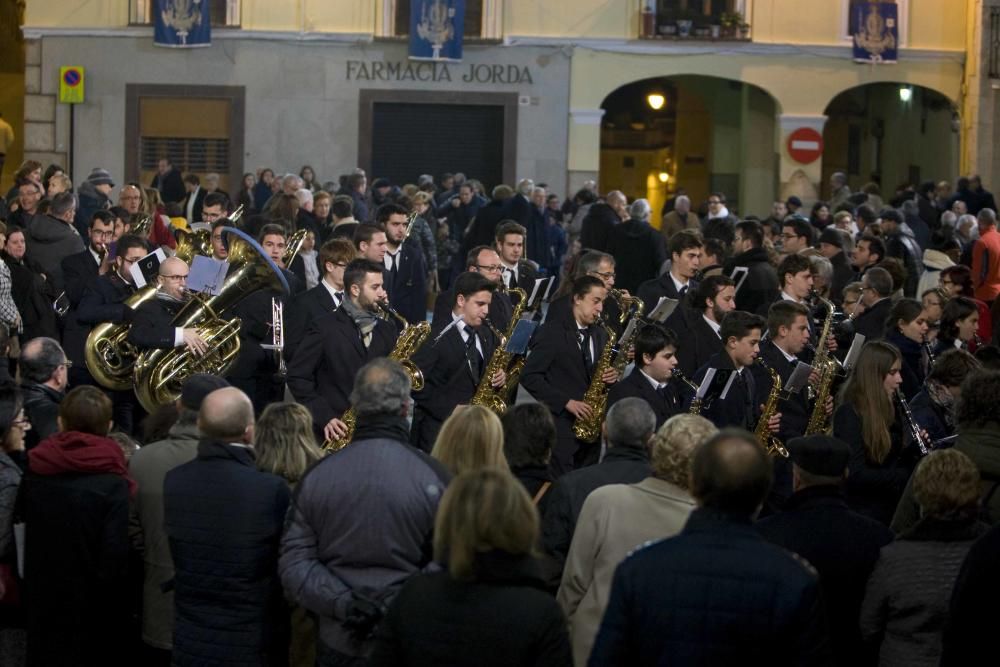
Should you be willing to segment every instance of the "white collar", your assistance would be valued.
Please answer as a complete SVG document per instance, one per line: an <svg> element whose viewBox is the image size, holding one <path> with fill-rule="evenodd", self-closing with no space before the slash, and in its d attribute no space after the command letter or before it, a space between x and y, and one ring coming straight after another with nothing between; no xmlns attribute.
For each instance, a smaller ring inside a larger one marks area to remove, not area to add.
<svg viewBox="0 0 1000 667"><path fill-rule="evenodd" d="M673 274L671 269L668 273L677 291L680 292L681 289L689 286L689 282L680 282L677 277Z"/></svg>
<svg viewBox="0 0 1000 667"><path fill-rule="evenodd" d="M666 386L666 383L662 383L657 381L646 373L640 368L636 368L642 375L650 384L654 390L658 390Z"/></svg>
<svg viewBox="0 0 1000 667"><path fill-rule="evenodd" d="M338 307L341 305L337 300L336 294L339 292L342 299L346 299L347 297L345 288L339 290L327 281L325 276L320 282L328 291Z"/></svg>
<svg viewBox="0 0 1000 667"><path fill-rule="evenodd" d="M782 347L772 340L775 348L778 349L788 362L792 362L797 361L797 357L786 352Z"/></svg>
<svg viewBox="0 0 1000 667"><path fill-rule="evenodd" d="M702 316L705 321L711 328L715 334L721 338L720 331L721 325L708 317L702 313Z"/></svg>
<svg viewBox="0 0 1000 667"><path fill-rule="evenodd" d="M781 292L781 297L783 300L790 301L795 303L804 304L804 300L797 299L783 290Z"/></svg>

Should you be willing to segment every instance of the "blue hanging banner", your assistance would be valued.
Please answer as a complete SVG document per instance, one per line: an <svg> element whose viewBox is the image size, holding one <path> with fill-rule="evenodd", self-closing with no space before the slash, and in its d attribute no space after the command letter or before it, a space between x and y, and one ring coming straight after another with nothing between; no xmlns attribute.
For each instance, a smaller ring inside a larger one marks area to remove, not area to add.
<svg viewBox="0 0 1000 667"><path fill-rule="evenodd" d="M857 62L874 64L881 63L896 63L898 47L898 5L894 2L871 2L854 4L851 9L850 28L853 44L853 59Z"/></svg>
<svg viewBox="0 0 1000 667"><path fill-rule="evenodd" d="M178 48L211 46L211 26L209 4L210 0L155 0L152 4L154 19L154 44L158 46Z"/></svg>
<svg viewBox="0 0 1000 667"><path fill-rule="evenodd" d="M462 60L462 47L464 20L464 0L411 0L409 58L414 60L457 61Z"/></svg>

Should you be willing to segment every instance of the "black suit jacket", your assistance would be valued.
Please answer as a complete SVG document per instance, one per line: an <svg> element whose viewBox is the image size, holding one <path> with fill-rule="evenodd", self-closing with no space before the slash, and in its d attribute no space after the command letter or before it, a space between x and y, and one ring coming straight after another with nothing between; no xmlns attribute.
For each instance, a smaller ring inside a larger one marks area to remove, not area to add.
<svg viewBox="0 0 1000 667"><path fill-rule="evenodd" d="M892 301L888 298L884 298L878 302L872 307L867 309L854 320L854 332L863 334L866 338L866 342L874 340L880 340L885 337L886 329L886 321L891 311L892 305Z"/></svg>
<svg viewBox="0 0 1000 667"><path fill-rule="evenodd" d="M380 320L376 324L369 347L365 349L359 329L347 312L341 309L318 318L309 326L295 354L288 364L287 386L297 400L312 412L315 427L320 431L334 417L341 417L350 406L349 398L357 371L370 360L387 356L393 351L397 337L397 329L393 324Z"/></svg>
<svg viewBox="0 0 1000 667"><path fill-rule="evenodd" d="M657 430L668 419L681 411L681 405L674 386L668 383L662 395L656 391L648 380L638 368L634 368L627 377L613 385L610 390L606 406L609 410L616 403L624 398L635 397L645 400L653 410L656 416L656 426Z"/></svg>
<svg viewBox="0 0 1000 667"><path fill-rule="evenodd" d="M442 320L433 329L431 334L413 356L412 360L423 373L425 382L422 390L413 394L417 407L439 421L445 420L459 404L468 403L474 394L479 383L479 379L471 368L466 355L466 345L458 328L461 324L452 327L439 338L440 333L446 326L451 324L450 320ZM487 326L479 326L477 330L483 357L482 365L484 373L497 344L497 340Z"/></svg>
<svg viewBox="0 0 1000 667"><path fill-rule="evenodd" d="M678 347L676 353L678 360L678 369L688 377L692 378L697 370L706 364L713 355L723 352L724 346L722 340L705 321L701 312L682 306L677 308L665 322L665 326L674 332L678 340Z"/></svg>
<svg viewBox="0 0 1000 667"><path fill-rule="evenodd" d="M171 168L164 177L157 173L154 178L150 186L159 190L164 203L182 202L186 198L186 193L183 180L180 171L175 168Z"/></svg>
<svg viewBox="0 0 1000 667"><path fill-rule="evenodd" d="M232 309L232 315L241 318L240 337L241 344L239 354L227 377L246 379L264 374L274 374L278 369L276 357L268 350L262 349L261 344L271 344L273 339L272 327L273 313L272 298L276 298L284 304L286 309L290 299L300 292L302 285L294 274L284 268L283 273L289 286L291 295L286 295L282 292L266 289L258 289L237 303Z"/></svg>
<svg viewBox="0 0 1000 667"><path fill-rule="evenodd" d="M78 309L84 293L99 277L99 267L89 249L64 258L61 264L64 278L65 294L71 306L65 317L62 338L62 344L68 359L78 363L83 362L85 341L92 326L81 324L77 319Z"/></svg>
<svg viewBox="0 0 1000 667"><path fill-rule="evenodd" d="M586 370L576 332L575 322L571 316L567 318L550 319L540 327L533 339L531 348L521 375L521 384L537 401L546 405L555 416L574 418L564 409L569 400L582 400L591 380ZM590 327L595 363L608 340L604 328L594 324Z"/></svg>
<svg viewBox="0 0 1000 667"><path fill-rule="evenodd" d="M754 431L759 413L759 405L762 401L749 368L743 368L741 383L740 378L734 380L725 398L717 397L701 410L701 415L708 419L719 428L732 427L744 428L749 431ZM706 364L695 373L694 380L697 384L701 383L709 368L724 369L735 369L728 354L722 352L712 356Z"/></svg>
<svg viewBox="0 0 1000 667"><path fill-rule="evenodd" d="M131 321L133 311L124 305L124 301L136 291L133 285L124 281L115 272L111 272L99 277L85 290L81 299L77 313L77 319L80 324L89 325L88 332L93 326L103 322L120 322Z"/></svg>
<svg viewBox="0 0 1000 667"><path fill-rule="evenodd" d="M194 203L192 210L192 215L191 222L198 222L202 221L203 204L206 193L204 189L199 187L199 188L195 194ZM182 209L185 215L187 214L187 208L191 198L191 193L187 193L182 204Z"/></svg>
<svg viewBox="0 0 1000 667"><path fill-rule="evenodd" d="M427 273L426 264L418 242L414 239L408 239L403 245L397 258L397 269L395 277L387 270L383 270L384 284L389 296L390 305L411 323L426 321Z"/></svg>
<svg viewBox="0 0 1000 667"><path fill-rule="evenodd" d="M651 311L663 296L682 301L680 305L686 305L687 294L697 286L697 281L691 279L688 289L683 298L679 294L668 271L658 277L644 282L638 288L637 295L644 303L647 313Z"/></svg>
<svg viewBox="0 0 1000 667"><path fill-rule="evenodd" d="M528 297L530 297L535 284L535 280L539 277L538 272L534 263L523 259L518 261L516 280L516 287L523 289Z"/></svg>
<svg viewBox="0 0 1000 667"><path fill-rule="evenodd" d="M488 315L494 326L501 331L506 331L513 315L513 308L509 296L505 293L494 290L489 308ZM448 289L438 294L435 303L432 318L432 325L437 331L451 323L455 297L453 289Z"/></svg>
<svg viewBox="0 0 1000 667"><path fill-rule="evenodd" d="M128 342L134 345L141 350L148 349L169 349L175 347L175 327L172 323L182 304L167 301L161 298L154 298L140 305L136 311L127 338Z"/></svg>
<svg viewBox="0 0 1000 667"><path fill-rule="evenodd" d="M322 283L311 289L300 293L291 300L285 312L286 327L284 355L286 362L290 361L295 351L311 325L323 316L334 312L337 308L333 297L326 286Z"/></svg>
<svg viewBox="0 0 1000 667"><path fill-rule="evenodd" d="M833 277L830 288L830 300L839 306L843 301L843 288L854 280L854 271L845 252L842 251L833 256L830 260L834 270Z"/></svg>

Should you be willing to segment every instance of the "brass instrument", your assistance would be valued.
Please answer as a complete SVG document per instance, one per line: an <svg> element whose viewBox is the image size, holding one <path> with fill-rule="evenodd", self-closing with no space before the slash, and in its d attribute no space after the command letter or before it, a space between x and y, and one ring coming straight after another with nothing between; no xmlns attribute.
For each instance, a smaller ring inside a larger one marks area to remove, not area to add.
<svg viewBox="0 0 1000 667"><path fill-rule="evenodd" d="M933 448L933 444L926 439L918 424L914 420L912 413L901 390L897 389L894 395L895 400L902 409L905 425L918 449L921 456L925 456L931 452Z"/></svg>
<svg viewBox="0 0 1000 667"><path fill-rule="evenodd" d="M502 395L509 402L514 400L520 376L526 360L526 356L519 356L507 369L507 376L502 391ZM507 341L511 338L518 322L521 318L526 307L527 295L525 289L515 287L513 288L503 288L506 293L519 296L519 301L514 305L511 319L505 334Z"/></svg>
<svg viewBox="0 0 1000 667"><path fill-rule="evenodd" d="M283 381L287 376L287 367L283 356L284 338L283 302L278 297L272 297L272 344L268 347L274 350L277 358L278 366L277 377Z"/></svg>
<svg viewBox="0 0 1000 667"><path fill-rule="evenodd" d="M134 219L135 221L130 223L129 234L139 236L148 236L153 224L153 217L148 214L136 214Z"/></svg>
<svg viewBox="0 0 1000 667"><path fill-rule="evenodd" d="M682 372L676 368L672 372L672 378L675 378L681 381L689 387L693 393L693 399L688 411L691 414L700 415L702 407L702 399L697 396L699 386L691 380Z"/></svg>
<svg viewBox="0 0 1000 667"><path fill-rule="evenodd" d="M410 359L430 334L430 324L426 322L411 324L396 311L387 304L381 302L376 304L380 310L380 314L385 318L391 316L403 323L403 328L392 351L387 357L402 364L411 380L412 391L420 391L424 385L424 380L422 372ZM323 449L327 451L339 451L351 442L356 425L356 412L352 405L341 417L348 430L342 438L335 438L327 439L323 444Z"/></svg>
<svg viewBox="0 0 1000 667"><path fill-rule="evenodd" d="M645 308L643 301L636 296L626 296L622 289L609 288L608 293L617 303L621 312L619 319L619 325L625 325L628 320L633 317L640 317L643 315Z"/></svg>
<svg viewBox="0 0 1000 667"><path fill-rule="evenodd" d="M296 231L289 237L286 249L282 259L283 263L283 268L289 268L305 242L308 230L304 228Z"/></svg>
<svg viewBox="0 0 1000 667"><path fill-rule="evenodd" d="M90 373L99 384L107 389L121 391L126 390L132 387L133 370L138 352L126 339L130 330L130 323L103 322L93 328L86 339L85 350L85 362ZM125 300L124 306L134 312L141 304L155 297L157 290L156 285L148 285L135 292Z"/></svg>
<svg viewBox="0 0 1000 667"><path fill-rule="evenodd" d="M203 229L192 231L178 229L176 233L177 239L175 255L190 265L196 255L212 257L213 251L211 237L212 229ZM241 205L226 218L232 227L237 225L243 214L244 207Z"/></svg>
<svg viewBox="0 0 1000 667"><path fill-rule="evenodd" d="M496 328L488 318L484 318L484 322L491 330L499 342L483 372L476 390L469 404L480 405L490 409L500 417L507 411L506 383L497 389L492 386L493 378L499 371L506 371L511 359L511 355L505 348L508 338Z"/></svg>
<svg viewBox="0 0 1000 667"><path fill-rule="evenodd" d="M133 377L136 396L147 411L152 412L160 406L174 401L179 397L183 383L191 374L204 373L224 376L236 360L240 347L239 335L241 323L239 318L225 319L224 314L245 297L260 289L284 290L284 286L269 260L261 256L258 248L238 238L230 246L229 258L230 268L219 294L206 297L196 294L182 307L172 321L171 326L177 328L195 328L207 344L208 350L204 355L195 354L187 346L164 349L150 349L141 353L135 363Z"/></svg>
<svg viewBox="0 0 1000 667"><path fill-rule="evenodd" d="M819 379L814 389L815 404L806 428L806 435L812 435L825 432L828 426L828 416L826 410L827 399L831 394L831 387L837 371L837 361L829 354L827 343L831 330L831 326L835 309L834 304L814 292L815 297L821 302L827 312L821 334L815 347L815 354L812 366L819 372Z"/></svg>
<svg viewBox="0 0 1000 667"><path fill-rule="evenodd" d="M608 388L601 378L608 369L613 368L614 356L616 352L615 343L615 332L606 322L603 317L599 317L598 321L607 332L608 338L592 371L591 382L586 391L582 400L590 406L592 415L588 418L576 418L573 429L576 438L588 443L596 442L600 435L608 396Z"/></svg>
<svg viewBox="0 0 1000 667"><path fill-rule="evenodd" d="M770 432L768 422L776 413L782 387L782 381L777 371L766 364L761 357L756 357L755 362L759 364L770 374L772 381L772 387L763 411L757 423L754 433L757 439L765 449L768 455L772 456L776 455L787 458L789 453L782 443L774 434Z"/></svg>

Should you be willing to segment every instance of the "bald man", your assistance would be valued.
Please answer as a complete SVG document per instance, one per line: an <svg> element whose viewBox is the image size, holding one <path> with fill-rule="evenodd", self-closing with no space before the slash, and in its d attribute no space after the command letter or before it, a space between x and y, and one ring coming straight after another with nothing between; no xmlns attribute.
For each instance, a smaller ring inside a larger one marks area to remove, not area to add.
<svg viewBox="0 0 1000 667"><path fill-rule="evenodd" d="M158 270L156 298L145 302L136 311L127 339L132 344L141 350L150 349L167 349L187 346L189 350L200 356L207 351L208 345L195 328L191 327L185 328L172 326L175 317L187 301L186 292L186 283L189 273L189 267L185 262L172 256L161 263Z"/></svg>
<svg viewBox="0 0 1000 667"><path fill-rule="evenodd" d="M164 525L174 566L174 628L171 660L178 665L202 664L261 665L288 651L287 645L281 646L282 633L273 630L279 626L283 609L282 590L277 577L278 547L290 498L289 486L281 477L257 470L251 450L254 433L253 407L247 395L235 388L222 388L208 394L202 402L197 422L200 435L197 458L168 472L164 481Z"/></svg>

